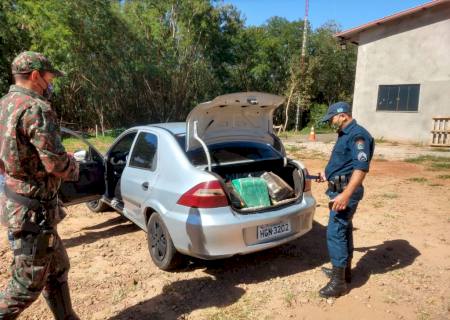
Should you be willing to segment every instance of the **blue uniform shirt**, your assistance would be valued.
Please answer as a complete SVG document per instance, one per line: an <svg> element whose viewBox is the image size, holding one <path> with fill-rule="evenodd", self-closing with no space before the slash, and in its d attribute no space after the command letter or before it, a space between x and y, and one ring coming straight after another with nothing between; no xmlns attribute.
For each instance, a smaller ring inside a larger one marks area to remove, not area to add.
<svg viewBox="0 0 450 320"><path fill-rule="evenodd" d="M373 155L374 149L374 139L366 129L357 124L356 120L352 120L349 124L338 133L338 138L333 150L329 161L325 169L325 176L330 182L336 176L347 176L349 179L354 170L361 170L367 172L369 171L369 165ZM363 191L361 186L360 190L356 190L353 198L360 200L362 197Z"/></svg>

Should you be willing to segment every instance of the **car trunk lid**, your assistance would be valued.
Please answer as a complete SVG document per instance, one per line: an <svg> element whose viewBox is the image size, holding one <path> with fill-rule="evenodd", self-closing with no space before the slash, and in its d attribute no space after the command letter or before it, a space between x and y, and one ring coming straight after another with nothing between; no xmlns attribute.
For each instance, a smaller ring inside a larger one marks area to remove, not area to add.
<svg viewBox="0 0 450 320"><path fill-rule="evenodd" d="M186 121L187 125L186 132L186 151L188 151L202 147L201 142L195 138L194 131L195 125L198 137L207 145L215 143L235 141L251 141L265 143L274 145L273 130L273 113L284 101L283 97L265 93L255 92L244 92L224 95L218 97L211 101L199 104L189 114Z"/></svg>

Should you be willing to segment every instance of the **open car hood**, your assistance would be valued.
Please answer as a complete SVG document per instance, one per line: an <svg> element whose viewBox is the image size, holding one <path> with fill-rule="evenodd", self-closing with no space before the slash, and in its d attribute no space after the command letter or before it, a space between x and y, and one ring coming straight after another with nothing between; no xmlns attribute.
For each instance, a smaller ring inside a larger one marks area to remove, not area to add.
<svg viewBox="0 0 450 320"><path fill-rule="evenodd" d="M255 92L244 92L224 95L216 97L214 100L197 105L189 114L186 120L186 151L192 150L201 147L200 142L194 138L194 123L197 122L197 134L207 145L215 143L237 141L248 141L265 143L273 145L274 141L273 134L273 113L284 101L283 97L265 93Z"/></svg>

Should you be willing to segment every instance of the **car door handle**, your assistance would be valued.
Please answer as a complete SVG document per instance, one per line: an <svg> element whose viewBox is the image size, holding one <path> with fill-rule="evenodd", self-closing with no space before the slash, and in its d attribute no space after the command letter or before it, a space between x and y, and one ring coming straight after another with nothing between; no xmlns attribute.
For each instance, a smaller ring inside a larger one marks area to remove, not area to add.
<svg viewBox="0 0 450 320"><path fill-rule="evenodd" d="M147 182L143 182L145 183L141 183L143 184L141 185L143 190L148 190L149 188L149 183Z"/></svg>

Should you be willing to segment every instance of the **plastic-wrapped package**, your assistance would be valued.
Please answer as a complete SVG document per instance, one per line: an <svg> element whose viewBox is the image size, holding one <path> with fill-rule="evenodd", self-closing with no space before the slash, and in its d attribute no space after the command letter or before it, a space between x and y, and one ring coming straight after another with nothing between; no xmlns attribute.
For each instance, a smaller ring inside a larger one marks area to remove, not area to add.
<svg viewBox="0 0 450 320"><path fill-rule="evenodd" d="M256 208L267 207L271 205L271 203L267 186L265 179L259 178L249 177L245 178L236 179L232 180L232 184L234 188L237 192L245 204L245 208Z"/></svg>
<svg viewBox="0 0 450 320"><path fill-rule="evenodd" d="M267 182L267 186L271 199L276 202L284 200L290 198L294 196L294 190L281 178L277 175L272 172L266 172L260 176Z"/></svg>
<svg viewBox="0 0 450 320"><path fill-rule="evenodd" d="M226 186L229 193L231 203L234 208L236 208L240 209L245 207L245 204L243 200L240 195L233 186L231 181L227 181L229 182L226 182Z"/></svg>

